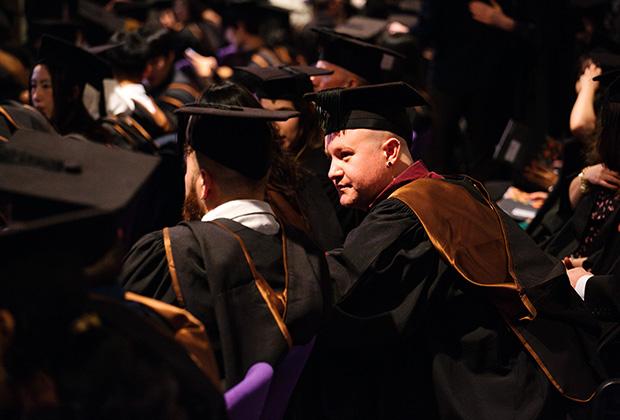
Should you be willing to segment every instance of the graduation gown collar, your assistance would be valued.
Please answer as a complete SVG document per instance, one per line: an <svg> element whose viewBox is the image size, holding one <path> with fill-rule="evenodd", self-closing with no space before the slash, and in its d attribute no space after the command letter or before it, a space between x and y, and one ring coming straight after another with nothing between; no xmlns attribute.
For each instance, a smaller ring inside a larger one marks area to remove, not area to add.
<svg viewBox="0 0 620 420"><path fill-rule="evenodd" d="M369 210L377 204L390 196L395 191L402 186L417 179L426 178L443 179L443 176L434 172L428 170L421 160L414 161L415 162L393 179L375 199L370 205Z"/></svg>

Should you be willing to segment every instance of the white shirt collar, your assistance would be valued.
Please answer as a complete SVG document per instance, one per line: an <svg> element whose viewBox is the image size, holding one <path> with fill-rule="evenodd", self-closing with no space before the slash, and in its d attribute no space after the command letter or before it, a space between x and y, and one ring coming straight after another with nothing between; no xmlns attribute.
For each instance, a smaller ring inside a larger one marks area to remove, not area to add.
<svg viewBox="0 0 620 420"><path fill-rule="evenodd" d="M229 219L237 222L249 228L268 235L273 235L277 233L280 228L279 224L271 207L267 202L259 200L240 199L229 201L218 206L203 216L202 221L206 222L221 218Z"/></svg>

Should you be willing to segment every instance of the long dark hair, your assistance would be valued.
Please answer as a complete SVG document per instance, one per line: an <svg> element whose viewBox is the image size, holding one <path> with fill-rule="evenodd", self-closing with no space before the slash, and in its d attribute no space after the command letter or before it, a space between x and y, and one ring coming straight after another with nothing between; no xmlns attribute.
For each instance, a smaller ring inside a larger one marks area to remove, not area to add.
<svg viewBox="0 0 620 420"><path fill-rule="evenodd" d="M594 163L603 163L609 169L615 171L620 172L620 103L615 102L605 101L601 107L600 116L599 131L590 154L590 160Z"/></svg>
<svg viewBox="0 0 620 420"><path fill-rule="evenodd" d="M299 121L300 130L298 136L292 143L290 153L297 159L307 151L323 148L323 133L320 126L318 114L313 103L307 101L302 98L299 98L292 101L295 109L300 112Z"/></svg>
<svg viewBox="0 0 620 420"><path fill-rule="evenodd" d="M79 81L65 69L60 66L56 65L45 60L39 60L32 68L29 80L32 81L32 72L37 65L41 65L45 66L50 75L54 103L52 115L50 121L54 128L61 134L67 134L73 131L73 124L76 123L76 114L81 118L89 119L90 123L92 119L86 110L83 104L82 99L85 83ZM30 104L33 105L31 94L30 96ZM82 124L88 122L83 120L79 122Z"/></svg>

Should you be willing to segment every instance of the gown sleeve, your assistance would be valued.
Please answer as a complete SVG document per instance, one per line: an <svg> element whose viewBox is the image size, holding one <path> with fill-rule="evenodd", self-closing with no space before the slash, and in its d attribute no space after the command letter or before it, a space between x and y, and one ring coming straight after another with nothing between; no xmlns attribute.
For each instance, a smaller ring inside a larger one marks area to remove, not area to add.
<svg viewBox="0 0 620 420"><path fill-rule="evenodd" d="M172 288L170 272L169 271L163 239L163 235L161 231L157 231L146 235L136 242L124 259L120 277L120 284L125 290L133 292L172 304L176 304L176 297Z"/></svg>

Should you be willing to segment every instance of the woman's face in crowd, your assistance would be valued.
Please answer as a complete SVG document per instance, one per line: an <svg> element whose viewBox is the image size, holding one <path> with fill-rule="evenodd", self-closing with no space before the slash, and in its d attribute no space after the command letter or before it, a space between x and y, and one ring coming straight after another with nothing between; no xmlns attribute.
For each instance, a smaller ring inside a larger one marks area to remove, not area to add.
<svg viewBox="0 0 620 420"><path fill-rule="evenodd" d="M297 139L299 135L300 128L299 123L299 117L295 117L284 121L276 121L275 123L281 136L282 146L284 150L290 150ZM266 109L274 111L279 110L296 111L293 102L289 100L279 99L274 100L270 99L260 99L261 105Z"/></svg>
<svg viewBox="0 0 620 420"><path fill-rule="evenodd" d="M34 67L30 82L30 95L33 106L49 119L51 119L54 111L54 106L52 82L47 66L39 64Z"/></svg>

